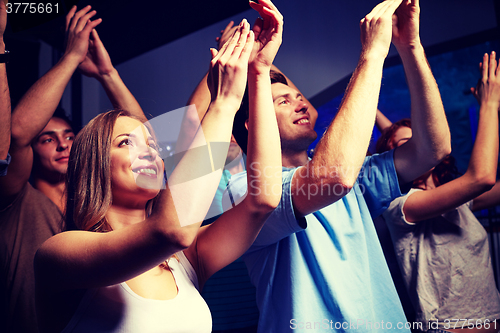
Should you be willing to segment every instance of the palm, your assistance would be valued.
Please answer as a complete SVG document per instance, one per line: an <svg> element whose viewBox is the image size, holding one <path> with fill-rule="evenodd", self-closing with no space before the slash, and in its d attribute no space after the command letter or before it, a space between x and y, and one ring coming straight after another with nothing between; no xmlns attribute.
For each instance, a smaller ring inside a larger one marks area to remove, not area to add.
<svg viewBox="0 0 500 333"><path fill-rule="evenodd" d="M256 69L260 67L270 67L274 59L281 44L282 30L282 16L274 6L270 3L258 4L254 2L250 2L251 7L259 12L260 16L264 19L257 19L252 30L254 31L255 37L255 42L249 62L250 68Z"/></svg>
<svg viewBox="0 0 500 333"><path fill-rule="evenodd" d="M89 53L87 53L87 55L84 61L79 65L79 69L82 74L86 76L93 77L97 76L99 74L99 70L97 65L93 56L89 55Z"/></svg>
<svg viewBox="0 0 500 333"><path fill-rule="evenodd" d="M254 46L250 60L250 64L262 64L267 66L271 65L279 47L279 45L272 37L264 36L262 32L259 37L255 41Z"/></svg>
<svg viewBox="0 0 500 333"><path fill-rule="evenodd" d="M393 42L396 46L401 45L406 45L417 42L419 38L419 8L415 5L415 1L408 3L404 0L400 7L396 11L393 24Z"/></svg>
<svg viewBox="0 0 500 333"><path fill-rule="evenodd" d="M95 40L90 40L88 50L85 58L81 64L80 62L79 69L83 75L91 77L97 77L103 74L111 72L113 68L109 54L100 40L95 29L92 33Z"/></svg>

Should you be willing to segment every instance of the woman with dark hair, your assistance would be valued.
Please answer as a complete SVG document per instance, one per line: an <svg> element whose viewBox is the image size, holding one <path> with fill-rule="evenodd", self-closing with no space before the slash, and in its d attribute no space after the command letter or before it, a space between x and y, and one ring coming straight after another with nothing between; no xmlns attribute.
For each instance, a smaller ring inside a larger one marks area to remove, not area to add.
<svg viewBox="0 0 500 333"><path fill-rule="evenodd" d="M416 320L421 323L420 330L428 332L499 332L500 325L500 295L495 285L487 233L471 211L500 204L500 186L496 179L499 139L498 112L500 105L500 71L493 51L489 57L486 53L480 66L482 77L474 92L480 104L478 132L467 171L459 178L452 156L448 157L436 167L414 181L411 189L406 195L394 200L383 214L388 226L404 281L416 313ZM407 119L393 124L383 134L377 144L379 152L403 145L411 138L411 124Z"/></svg>
<svg viewBox="0 0 500 333"><path fill-rule="evenodd" d="M281 195L281 159L279 137L269 81L269 69L281 42L282 16L269 0L251 4L267 22L255 35L244 19L231 39L219 52L213 50L209 80L212 101L201 125L202 130L169 177L166 187L163 179L164 165L159 155L152 130L124 111L116 110L97 116L77 135L70 157L67 186L68 196L66 219L72 230L56 235L45 242L36 254L35 263L38 315L42 332L211 332L210 311L197 291L212 274L241 256L252 243L266 219L279 202ZM232 123L244 92L247 76L251 98L249 128L251 145L248 152L248 180L251 185L243 201L210 225L199 228L219 183L221 170L213 170L223 163L227 153L214 152L211 143L226 142L229 147ZM200 163L208 164L213 172L200 176ZM207 147L208 154L200 154L200 148Z"/></svg>

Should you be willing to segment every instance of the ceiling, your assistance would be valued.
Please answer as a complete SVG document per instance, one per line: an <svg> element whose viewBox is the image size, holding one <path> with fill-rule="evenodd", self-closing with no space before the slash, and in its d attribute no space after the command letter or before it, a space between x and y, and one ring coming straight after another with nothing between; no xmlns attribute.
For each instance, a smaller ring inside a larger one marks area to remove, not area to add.
<svg viewBox="0 0 500 333"><path fill-rule="evenodd" d="M65 21L64 14L76 3L80 9L85 5L91 5L97 12L96 18L102 18L106 24L101 24L98 29L101 39L106 40L106 45L115 65L122 63L139 55L185 36L205 27L249 9L248 1L219 0L216 7L211 1L188 0L176 1L153 1L143 2L128 0L87 0L83 1L75 0L59 1L59 15L55 14L55 5L52 14L35 14L21 13L23 6L18 9L19 13L9 14L6 37L28 39L40 39L59 50L63 50L63 32Z"/></svg>

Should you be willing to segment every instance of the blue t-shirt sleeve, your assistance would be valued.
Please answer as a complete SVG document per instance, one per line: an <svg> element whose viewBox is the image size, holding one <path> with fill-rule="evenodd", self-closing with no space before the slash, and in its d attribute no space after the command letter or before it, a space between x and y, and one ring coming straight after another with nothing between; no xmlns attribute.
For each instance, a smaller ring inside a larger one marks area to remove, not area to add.
<svg viewBox="0 0 500 333"><path fill-rule="evenodd" d="M400 189L399 183L394 163L394 150L366 157L365 161L358 177L358 181L359 189L363 195L369 210L371 214L372 218L378 217L382 212L388 208L392 200L402 195Z"/></svg>
<svg viewBox="0 0 500 333"><path fill-rule="evenodd" d="M305 219L301 219L299 223L295 216L292 202L291 183L294 174L297 169L288 169L284 168L282 174L282 197L280 203L267 220L251 248L254 249L272 244L296 232L304 230L305 225ZM246 194L247 186L246 171L232 177L223 198L223 202L224 210L230 209L233 204L239 204Z"/></svg>
<svg viewBox="0 0 500 333"><path fill-rule="evenodd" d="M4 176L7 175L7 170L11 160L11 156L8 154L7 153L7 157L5 160L1 160L0 158L0 176Z"/></svg>

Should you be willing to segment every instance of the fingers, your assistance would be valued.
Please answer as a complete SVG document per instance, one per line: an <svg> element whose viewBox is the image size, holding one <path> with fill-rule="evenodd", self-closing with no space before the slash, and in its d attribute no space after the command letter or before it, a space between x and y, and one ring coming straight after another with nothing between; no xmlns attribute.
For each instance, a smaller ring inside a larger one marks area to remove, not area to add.
<svg viewBox="0 0 500 333"><path fill-rule="evenodd" d="M241 34L241 30L242 26L246 21L244 18L238 27L235 31L232 37L227 41L219 52L220 58L225 58L222 60L226 61L230 57L234 50L236 46Z"/></svg>
<svg viewBox="0 0 500 333"><path fill-rule="evenodd" d="M489 62L490 60L489 67L489 77L492 78L496 76L496 74L497 64L495 51L492 51L490 57Z"/></svg>
<svg viewBox="0 0 500 333"><path fill-rule="evenodd" d="M221 36L215 38L216 42L218 42L228 33L229 33L232 28L234 24L234 21L230 21L224 29L220 31Z"/></svg>
<svg viewBox="0 0 500 333"><path fill-rule="evenodd" d="M220 31L221 35L221 36L216 38L216 40L218 43L218 48L220 49L224 43L226 43L230 37L234 34L234 31L238 28L239 24L238 26L234 26L234 22L232 21L230 21L225 28L225 29Z"/></svg>
<svg viewBox="0 0 500 333"><path fill-rule="evenodd" d="M488 78L488 73L489 57L487 53L486 52L483 56L482 69L482 73L481 73L483 80L484 83L486 83Z"/></svg>
<svg viewBox="0 0 500 333"><path fill-rule="evenodd" d="M93 21L90 21L90 18L96 15L96 10L90 11L91 7L90 5L80 10L81 11L76 12L77 7L73 6L66 16L66 32L78 33L82 31L87 35L90 35L91 31L99 24L102 22L102 19L97 19Z"/></svg>
<svg viewBox="0 0 500 333"><path fill-rule="evenodd" d="M262 18L257 20L254 25L253 30L255 34L255 38L261 40L263 39L267 41L271 39L273 34L281 36L283 29L283 17L275 5L269 0L261 0L258 4L252 1L249 2L250 6L259 13ZM261 37L263 31L265 32L265 36Z"/></svg>
<svg viewBox="0 0 500 333"><path fill-rule="evenodd" d="M90 11L91 7L92 6L88 5L75 13L70 19L69 28L69 30L74 30L80 18L86 14ZM76 6L74 10L76 11Z"/></svg>
<svg viewBox="0 0 500 333"><path fill-rule="evenodd" d="M257 18L253 25L252 30L254 33L256 39L259 39L261 33L263 29L263 22L262 18Z"/></svg>
<svg viewBox="0 0 500 333"><path fill-rule="evenodd" d="M66 16L66 21L65 30L68 31L68 28L70 24L71 20L75 14L77 7L75 4L70 10Z"/></svg>
<svg viewBox="0 0 500 333"><path fill-rule="evenodd" d="M250 30L250 26L246 19L243 19L231 38L224 45L218 52L215 52L215 49L211 49L212 58L211 65L212 69L216 64L216 63L225 64L232 61L237 61L246 57L246 62L248 62L248 58L250 55L253 46L253 42L254 34Z"/></svg>
<svg viewBox="0 0 500 333"><path fill-rule="evenodd" d="M248 37L245 43L245 45L241 53L240 57L244 63L248 63L248 61L252 52L253 46L255 39L254 33L251 29L247 35Z"/></svg>
<svg viewBox="0 0 500 333"><path fill-rule="evenodd" d="M221 33L222 35L226 32L230 30L231 30L232 26L233 28L234 22L235 21L230 21L227 26L226 26L224 30L221 30Z"/></svg>
<svg viewBox="0 0 500 333"><path fill-rule="evenodd" d="M240 57L239 56L244 45L243 39L241 39L244 29L246 34L242 38L246 38L248 34L249 27L246 19L243 19L238 28L235 32L230 40L226 43L227 47L222 53L220 60L226 63L233 54L234 52L236 57ZM245 29L246 27L248 30Z"/></svg>
<svg viewBox="0 0 500 333"><path fill-rule="evenodd" d="M89 22L90 18L96 15L96 11L94 10L92 10L81 17L79 18L77 23L75 27L75 31L77 32L81 31L86 27L88 22ZM89 32L90 34L90 31Z"/></svg>
<svg viewBox="0 0 500 333"><path fill-rule="evenodd" d="M262 18L266 21L273 26L273 28L277 29L279 25L283 22L283 17L277 8L271 1L267 0L263 0L258 3L251 1L249 3L251 8L257 11ZM266 20L270 18L270 21Z"/></svg>
<svg viewBox="0 0 500 333"><path fill-rule="evenodd" d="M101 22L102 24L102 19L100 18L93 21L86 21L88 22L85 27L82 31L83 34L84 32L86 36L89 36L92 30L94 30Z"/></svg>
<svg viewBox="0 0 500 333"><path fill-rule="evenodd" d="M392 14L394 14L396 10L402 2L402 0L387 0L380 3L372 9L373 10L362 19L362 22L366 20L371 20L375 18L381 17L385 15L391 15L391 20L392 18Z"/></svg>
<svg viewBox="0 0 500 333"><path fill-rule="evenodd" d="M213 59L217 56L218 52L216 49L212 48L210 48L211 56L212 60Z"/></svg>
<svg viewBox="0 0 500 333"><path fill-rule="evenodd" d="M97 30L93 29L91 32L92 37L93 41L97 43L102 44L102 41L101 41L99 36L97 32Z"/></svg>
<svg viewBox="0 0 500 333"><path fill-rule="evenodd" d="M250 26L246 19L244 19L243 24L239 38L235 48L234 49L232 54L237 58L239 58L246 44L250 30Z"/></svg>
<svg viewBox="0 0 500 333"><path fill-rule="evenodd" d="M497 62L496 58L495 51L492 51L490 57L490 62L488 66L488 77L493 78L495 77L495 74L497 66Z"/></svg>

